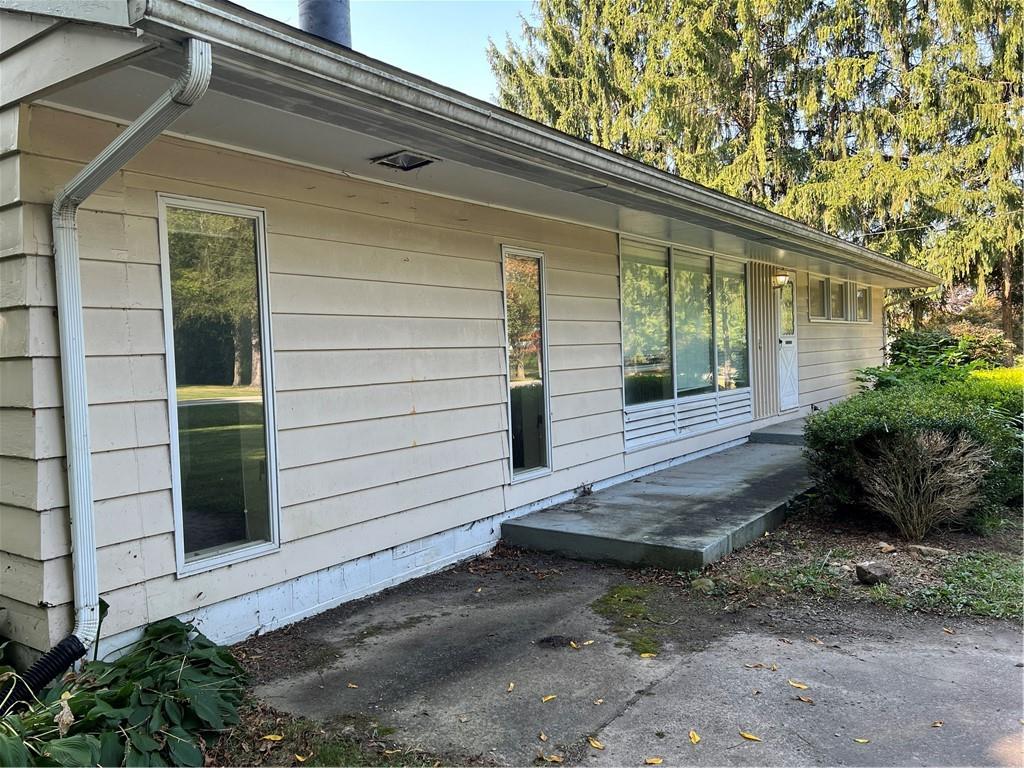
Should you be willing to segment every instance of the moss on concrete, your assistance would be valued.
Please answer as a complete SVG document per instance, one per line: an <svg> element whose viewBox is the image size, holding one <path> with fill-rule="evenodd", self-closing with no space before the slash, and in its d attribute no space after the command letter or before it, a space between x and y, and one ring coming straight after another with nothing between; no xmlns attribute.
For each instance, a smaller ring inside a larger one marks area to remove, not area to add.
<svg viewBox="0 0 1024 768"><path fill-rule="evenodd" d="M657 608L658 597L661 597L659 588L648 585L640 585L626 582L615 586L592 604L591 608L598 614L611 622L611 630L629 647L637 654L657 653L661 651L665 633L663 625L665 619Z"/></svg>

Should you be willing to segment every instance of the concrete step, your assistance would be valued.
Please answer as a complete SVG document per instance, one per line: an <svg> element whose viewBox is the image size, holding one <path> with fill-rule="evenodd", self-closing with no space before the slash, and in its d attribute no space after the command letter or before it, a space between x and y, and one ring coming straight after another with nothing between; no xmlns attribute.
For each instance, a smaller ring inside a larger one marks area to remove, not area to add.
<svg viewBox="0 0 1024 768"><path fill-rule="evenodd" d="M655 566L675 570L696 570L753 541L781 523L790 500L811 487L800 447L771 444L745 444L631 481L567 503L502 523L502 537L508 544L585 560L612 562L629 566Z"/></svg>
<svg viewBox="0 0 1024 768"><path fill-rule="evenodd" d="M760 443L801 446L804 444L803 433L805 418L798 418L775 424L752 431L749 437L750 443Z"/></svg>

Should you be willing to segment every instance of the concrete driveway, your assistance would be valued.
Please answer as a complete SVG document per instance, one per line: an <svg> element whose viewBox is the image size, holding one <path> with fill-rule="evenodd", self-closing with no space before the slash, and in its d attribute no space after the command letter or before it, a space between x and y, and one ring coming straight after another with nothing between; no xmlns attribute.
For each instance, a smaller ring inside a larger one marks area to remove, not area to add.
<svg viewBox="0 0 1024 768"><path fill-rule="evenodd" d="M1022 722L1021 637L1013 623L915 616L859 604L795 602L720 613L700 599L666 592L672 618L664 621L665 645L654 658L640 658L589 605L611 587L631 579L628 571L512 552L424 579L248 643L245 652L270 660L260 672L256 694L278 709L326 721L343 716L367 716L394 730L394 740L435 753L505 765L526 765L548 756L579 765L643 765L649 757L669 765L1021 765ZM757 736L761 742L742 738L741 731Z"/></svg>

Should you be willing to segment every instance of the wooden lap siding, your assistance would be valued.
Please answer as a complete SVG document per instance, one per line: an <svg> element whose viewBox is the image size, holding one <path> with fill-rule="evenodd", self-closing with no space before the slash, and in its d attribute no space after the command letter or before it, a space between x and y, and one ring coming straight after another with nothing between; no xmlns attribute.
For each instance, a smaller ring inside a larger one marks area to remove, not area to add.
<svg viewBox="0 0 1024 768"><path fill-rule="evenodd" d="M171 138L161 138L86 203L80 216L82 261L101 588L113 608L102 629L107 636L495 514L623 471L621 385L616 237L610 233L406 191ZM276 387L282 543L280 552L179 579L175 573L157 219L157 192L257 206L266 209ZM504 337L500 265L500 245L517 244L543 251L546 274L554 474L509 487ZM32 107L32 132L22 155L22 195L42 231L54 191L119 130L111 124L43 107ZM39 457L39 470L55 477L40 503L59 523L65 515L57 340L51 295L41 313L39 370L47 397L38 403L51 455ZM66 533L40 563L39 598L59 609L49 611L49 642L69 629L72 593Z"/></svg>
<svg viewBox="0 0 1024 768"><path fill-rule="evenodd" d="M883 291L879 288L871 288L871 322L811 322L808 315L808 274L800 271L797 278L796 304L800 399L800 407L822 406L855 393L859 389L855 377L857 368L880 365L883 361Z"/></svg>

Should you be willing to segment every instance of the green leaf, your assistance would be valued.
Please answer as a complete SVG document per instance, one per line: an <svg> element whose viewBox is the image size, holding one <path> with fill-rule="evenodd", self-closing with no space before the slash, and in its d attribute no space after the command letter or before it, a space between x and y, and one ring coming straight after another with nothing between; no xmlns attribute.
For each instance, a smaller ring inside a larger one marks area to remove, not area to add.
<svg viewBox="0 0 1024 768"><path fill-rule="evenodd" d="M125 752L125 747L118 732L112 731L106 731L100 735L100 755L98 763L106 768L113 768L122 764Z"/></svg>
<svg viewBox="0 0 1024 768"><path fill-rule="evenodd" d="M167 740L170 756L174 764L181 766L203 766L203 758L202 754L193 741L173 735L169 735Z"/></svg>
<svg viewBox="0 0 1024 768"><path fill-rule="evenodd" d="M0 734L0 766L24 766L29 764L29 753L21 738L4 734Z"/></svg>
<svg viewBox="0 0 1024 768"><path fill-rule="evenodd" d="M126 768L148 768L149 764L149 759L147 755L129 747L126 750L125 760L124 764Z"/></svg>
<svg viewBox="0 0 1024 768"><path fill-rule="evenodd" d="M153 752L160 750L160 744L147 733L143 730L137 729L130 732L129 736L132 746L140 752Z"/></svg>
<svg viewBox="0 0 1024 768"><path fill-rule="evenodd" d="M42 753L49 757L58 765L73 768L81 766L95 765L98 761L100 750L100 743L98 738L92 735L80 734L46 742Z"/></svg>
<svg viewBox="0 0 1024 768"><path fill-rule="evenodd" d="M213 729L218 730L224 728L224 722L217 705L215 697L206 692L200 691L191 698L191 706L196 715L208 726Z"/></svg>

